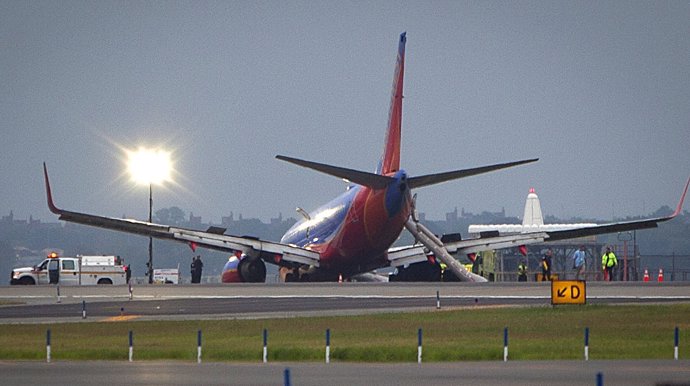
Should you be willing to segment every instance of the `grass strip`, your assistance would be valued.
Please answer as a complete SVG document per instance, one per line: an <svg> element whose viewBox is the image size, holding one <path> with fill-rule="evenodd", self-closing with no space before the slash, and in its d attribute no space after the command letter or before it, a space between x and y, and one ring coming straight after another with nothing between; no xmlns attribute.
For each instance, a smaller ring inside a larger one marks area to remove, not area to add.
<svg viewBox="0 0 690 386"><path fill-rule="evenodd" d="M680 328L680 358L690 358L690 304L668 305L629 305L619 306L599 305L515 308L476 308L415 313L398 313L356 316L328 317L306 317L252 320L142 321L4 325L0 337L0 360L45 360L46 329L50 328L52 336L51 348L53 360L128 360L128 331L134 331L134 360L196 360L197 330L203 330L203 361L262 361L263 329L268 329L268 361L324 361L325 329L331 329L331 360L354 362L415 362L417 358L417 329L423 328L423 361L450 361L503 360L503 328L509 328L509 356L511 360L583 359L584 328L590 328L590 359L673 359L673 333L676 326Z"/></svg>

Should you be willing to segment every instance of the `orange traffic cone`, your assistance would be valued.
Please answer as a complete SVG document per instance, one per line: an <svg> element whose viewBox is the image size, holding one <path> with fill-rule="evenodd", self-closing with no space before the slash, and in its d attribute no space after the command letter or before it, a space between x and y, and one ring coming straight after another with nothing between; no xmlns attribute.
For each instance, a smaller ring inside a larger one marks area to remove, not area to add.
<svg viewBox="0 0 690 386"><path fill-rule="evenodd" d="M664 280L663 273L663 269L661 268L659 268L658 281L659 282L663 282Z"/></svg>
<svg viewBox="0 0 690 386"><path fill-rule="evenodd" d="M649 272L648 274L648 270L649 269L645 268L643 277L643 281L645 282L649 282L650 281Z"/></svg>

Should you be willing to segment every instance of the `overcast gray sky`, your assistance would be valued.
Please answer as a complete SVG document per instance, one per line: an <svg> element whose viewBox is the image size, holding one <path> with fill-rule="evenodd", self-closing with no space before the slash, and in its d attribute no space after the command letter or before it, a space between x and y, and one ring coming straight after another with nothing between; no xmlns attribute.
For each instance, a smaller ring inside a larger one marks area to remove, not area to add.
<svg viewBox="0 0 690 386"><path fill-rule="evenodd" d="M527 2L359 1L185 2L163 1L0 1L0 153L0 213L55 221L46 206L41 164L47 162L57 205L65 209L145 219L148 211L147 188L134 185L127 176L122 150L145 146L171 149L175 163L175 183L154 188L154 209L176 205L215 224L231 212L248 217L294 216L295 205L311 211L346 188L340 180L275 160L276 153L373 172L382 150L399 33L407 31L402 166L413 176L539 156L538 163L417 190L419 210L436 220L455 207L474 212L506 210L508 215L521 216L528 188L536 188L546 215L606 218L650 213L663 205L675 206L690 171L690 1L563 1Z"/></svg>

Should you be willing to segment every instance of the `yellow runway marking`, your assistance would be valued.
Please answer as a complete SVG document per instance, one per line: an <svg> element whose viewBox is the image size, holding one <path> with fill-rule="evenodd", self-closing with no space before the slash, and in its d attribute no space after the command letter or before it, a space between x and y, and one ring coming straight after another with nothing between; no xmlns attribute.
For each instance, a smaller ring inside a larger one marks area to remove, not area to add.
<svg viewBox="0 0 690 386"><path fill-rule="evenodd" d="M133 320L139 318L139 315L121 315L123 316L119 316L109 317L104 319L101 321L108 322L115 322L128 321Z"/></svg>

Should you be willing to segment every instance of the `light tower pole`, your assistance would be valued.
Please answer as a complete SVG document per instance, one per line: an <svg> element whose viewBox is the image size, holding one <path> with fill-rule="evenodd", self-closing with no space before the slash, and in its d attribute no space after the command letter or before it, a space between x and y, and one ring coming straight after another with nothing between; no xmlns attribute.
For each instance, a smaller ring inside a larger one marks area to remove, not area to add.
<svg viewBox="0 0 690 386"><path fill-rule="evenodd" d="M161 184L166 181L170 180L171 169L170 154L166 151L140 148L136 151L128 152L128 166L131 177L137 183L144 185L148 185L149 191L148 222L152 224L152 213L153 207L152 188L153 184ZM153 283L153 238L149 237L147 270L146 270L149 284Z"/></svg>
<svg viewBox="0 0 690 386"><path fill-rule="evenodd" d="M148 280L149 284L153 284L153 262L152 264L153 256L153 239L150 235L149 239L148 252L148 265L147 263L148 268L147 272L148 276ZM149 205L148 222L151 223L152 221L152 209L153 205L152 192L152 183L149 183Z"/></svg>

